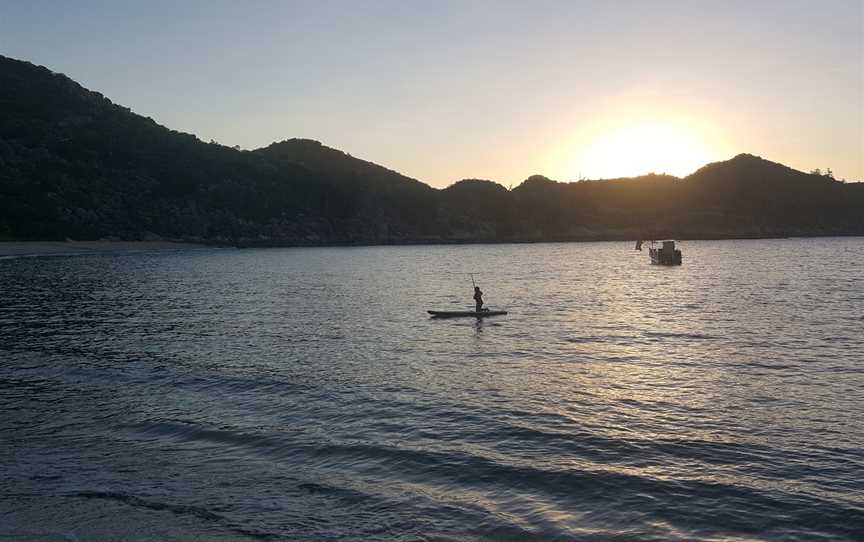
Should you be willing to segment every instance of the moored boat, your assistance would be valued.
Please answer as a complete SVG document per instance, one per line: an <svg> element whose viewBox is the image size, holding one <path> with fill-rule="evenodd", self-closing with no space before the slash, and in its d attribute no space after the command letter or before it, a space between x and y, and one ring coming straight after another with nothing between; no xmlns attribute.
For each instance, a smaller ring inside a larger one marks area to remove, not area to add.
<svg viewBox="0 0 864 542"><path fill-rule="evenodd" d="M663 240L660 247L654 246L649 247L649 255L651 259L651 263L655 265L682 265L682 254L680 250L675 248L675 241L671 240Z"/></svg>
<svg viewBox="0 0 864 542"><path fill-rule="evenodd" d="M649 246L649 255L651 263L655 265L682 265L682 255L681 250L676 248L674 240L668 240L660 241L660 247L657 246L657 241L651 240ZM640 251L643 241L637 241L636 249Z"/></svg>

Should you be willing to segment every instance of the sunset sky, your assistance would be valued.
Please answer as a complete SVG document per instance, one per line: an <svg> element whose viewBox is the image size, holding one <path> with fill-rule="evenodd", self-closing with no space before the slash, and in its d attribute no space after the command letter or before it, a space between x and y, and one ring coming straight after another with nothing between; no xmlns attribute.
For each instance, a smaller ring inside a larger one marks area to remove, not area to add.
<svg viewBox="0 0 864 542"><path fill-rule="evenodd" d="M803 170L831 168L839 179L864 180L864 0L785 1L426 1L240 1L54 2L0 0L0 54L47 66L168 127L249 149L292 137L311 138L442 188L462 178L488 178L510 186L536 173L560 180L636 175L655 171L685 176L704 164L747 152Z"/></svg>

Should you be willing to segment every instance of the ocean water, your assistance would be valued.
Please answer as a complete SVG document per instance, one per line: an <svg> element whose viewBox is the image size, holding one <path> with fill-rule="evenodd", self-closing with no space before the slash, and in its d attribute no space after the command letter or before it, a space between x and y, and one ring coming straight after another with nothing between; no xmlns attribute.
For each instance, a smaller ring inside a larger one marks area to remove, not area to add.
<svg viewBox="0 0 864 542"><path fill-rule="evenodd" d="M212 250L0 259L0 540L864 540L864 238L682 242L682 267L654 267L628 243ZM424 311L471 308L472 284L467 272L474 272L488 306L507 308L509 315L481 320L431 320Z"/></svg>

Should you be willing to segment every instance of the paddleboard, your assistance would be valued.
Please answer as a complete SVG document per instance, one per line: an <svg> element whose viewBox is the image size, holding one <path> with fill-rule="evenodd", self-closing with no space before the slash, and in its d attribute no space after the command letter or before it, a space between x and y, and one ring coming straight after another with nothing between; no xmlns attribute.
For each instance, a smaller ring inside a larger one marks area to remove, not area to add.
<svg viewBox="0 0 864 542"><path fill-rule="evenodd" d="M478 318L491 316L506 315L508 311L498 310L484 310L479 312L473 311L438 311L428 310L427 312L434 318L470 317L478 317Z"/></svg>

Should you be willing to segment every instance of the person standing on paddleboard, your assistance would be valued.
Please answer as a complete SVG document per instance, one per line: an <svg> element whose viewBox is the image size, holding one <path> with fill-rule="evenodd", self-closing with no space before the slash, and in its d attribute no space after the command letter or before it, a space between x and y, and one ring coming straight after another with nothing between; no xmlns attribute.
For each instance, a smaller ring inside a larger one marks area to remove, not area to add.
<svg viewBox="0 0 864 542"><path fill-rule="evenodd" d="M475 300L476 306L476 312L482 312L483 301L482 296L482 292L478 286L475 286L473 299Z"/></svg>

